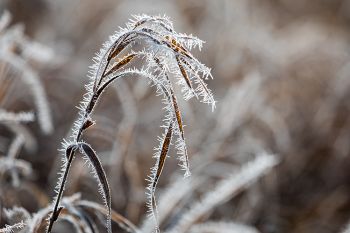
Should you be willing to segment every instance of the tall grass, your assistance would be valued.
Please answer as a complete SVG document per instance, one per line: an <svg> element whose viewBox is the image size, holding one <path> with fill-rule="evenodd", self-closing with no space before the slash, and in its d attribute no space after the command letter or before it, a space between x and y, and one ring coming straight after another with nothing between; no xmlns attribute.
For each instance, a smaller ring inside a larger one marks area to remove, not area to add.
<svg viewBox="0 0 350 233"><path fill-rule="evenodd" d="M136 17L128 23L126 28L119 31L108 40L94 58L94 62L89 73L90 83L85 86L87 91L79 107L79 117L74 124L71 137L63 142L63 150L64 156L60 179L56 189L57 193L53 210L48 225L47 232L51 232L54 223L58 218L62 209L59 205L74 157L77 149L83 154L98 181L99 189L107 209L107 231L112 233L111 218L111 194L106 175L98 156L89 144L83 142L82 138L84 131L94 124L92 114L97 103L105 89L113 82L119 79L137 77L149 79L156 88L156 94L162 95L166 113L164 119L164 134L159 138L160 144L154 155L156 162L149 177L148 196L148 205L151 215L155 220L158 232L157 207L155 196L156 187L164 166L173 135L177 136L176 147L180 156L181 166L185 171L185 177L190 175L188 157L181 114L174 91L173 82L169 75L175 76L179 85L181 85L184 98L188 99L194 96L202 102L215 106L215 101L211 92L203 80L211 77L210 69L201 63L188 51L196 46L201 47L202 42L195 37L175 32L172 23L167 17L141 15ZM140 50L134 50L136 42L144 47ZM135 64L143 64L140 69Z"/></svg>

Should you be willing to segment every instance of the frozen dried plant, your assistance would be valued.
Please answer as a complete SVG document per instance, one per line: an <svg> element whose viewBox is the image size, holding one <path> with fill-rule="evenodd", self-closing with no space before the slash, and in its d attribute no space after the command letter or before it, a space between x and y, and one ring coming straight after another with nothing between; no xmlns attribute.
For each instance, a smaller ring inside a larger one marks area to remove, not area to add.
<svg viewBox="0 0 350 233"><path fill-rule="evenodd" d="M30 152L32 152L36 151L38 145L37 144L36 138L34 136L27 127L23 124L16 122L11 121L9 122L5 121L0 123L2 124L12 132L15 136L16 137L23 137L24 147L24 149Z"/></svg>
<svg viewBox="0 0 350 233"><path fill-rule="evenodd" d="M6 217L6 218L12 221L25 221L25 220L30 218L30 216L29 212L25 209L21 207L15 206L14 207L10 209L6 209L5 208L4 213Z"/></svg>
<svg viewBox="0 0 350 233"><path fill-rule="evenodd" d="M16 71L16 77L20 77L24 83L28 86L33 96L35 105L36 105L39 125L44 133L49 133L53 131L52 118L46 93L37 73L28 62L32 60L41 63L48 62L53 58L51 50L35 42L30 41L24 34L23 29L20 25L16 25L8 27L10 20L10 16L8 12L5 12L0 19L0 62L1 66L0 75L0 82L3 86L7 86L3 82L8 83L9 76L14 76L9 73L8 74L9 68L3 68L9 66L14 71ZM30 114L24 115L22 112L17 118L20 120L28 121ZM1 109L0 118L8 117L9 115ZM39 55L33 52L35 51L41 51ZM41 49L37 49L39 45ZM3 91L1 87L1 91Z"/></svg>
<svg viewBox="0 0 350 233"><path fill-rule="evenodd" d="M18 186L19 182L18 177L19 174L23 175L23 177L26 177L32 174L32 167L30 163L24 160L18 159L14 159L6 157L0 157L0 177L1 177L7 172L11 172L12 180L14 186Z"/></svg>
<svg viewBox="0 0 350 233"><path fill-rule="evenodd" d="M16 207L16 206L11 209L4 209L4 215L10 224L6 225L5 226L4 228L0 229L0 232L10 233L19 232L23 232L26 226L26 222L29 218L30 220L30 215L28 212L28 211L21 207Z"/></svg>
<svg viewBox="0 0 350 233"><path fill-rule="evenodd" d="M25 224L22 220L21 222L16 223L12 225L7 225L3 228L0 229L0 233L12 233L17 232L22 229L24 228Z"/></svg>
<svg viewBox="0 0 350 233"><path fill-rule="evenodd" d="M0 122L14 122L21 123L19 122L25 123L34 121L34 114L31 112L20 112L16 113L12 112L5 111L7 110L0 109Z"/></svg>
<svg viewBox="0 0 350 233"><path fill-rule="evenodd" d="M119 227L123 229L128 232L138 233L141 232L137 227L126 218L114 211L112 211L111 215L111 219L119 225ZM105 208L102 206L94 202L82 200L77 202L77 206L89 210L89 209L94 211L94 212L107 214Z"/></svg>
<svg viewBox="0 0 350 233"><path fill-rule="evenodd" d="M174 31L171 21L166 17L141 15L136 17L127 24L126 28L122 29L111 37L93 59L94 63L89 73L90 83L86 85L86 93L79 107L79 117L74 124L72 131L71 138L63 142L63 163L57 188L57 195L54 201L54 206L47 229L49 233L63 208L59 206L73 159L77 150L82 152L92 168L99 185L99 190L102 195L107 211L107 231L112 233L111 224L111 194L104 170L98 157L90 145L82 141L83 132L94 124L92 113L101 95L111 83L118 79L133 77L147 78L156 88L156 93L163 97L164 108L166 112L162 127L165 131L159 139L160 143L154 154L156 161L149 177L148 196L148 205L151 215L155 221L156 229L158 231L157 210L155 195L156 187L166 159L173 136L177 136L176 147L179 155L180 165L185 171L185 176L190 176L189 164L181 114L174 91L172 77L176 77L176 83L180 85L185 100L195 97L202 102L210 105L215 109L215 101L212 94L204 80L212 77L209 68L202 64L190 53L191 49L197 47L201 48L203 42L192 35L180 34ZM144 49L135 51L135 44L141 44Z"/></svg>
<svg viewBox="0 0 350 233"><path fill-rule="evenodd" d="M216 206L230 198L234 196L241 190L245 188L272 169L276 165L278 164L278 160L276 156L263 153L264 154L258 155L256 159L247 163L246 165L242 166L238 172L236 172L229 177L220 182L212 191L206 193L203 198L199 201L191 205L189 210L182 214L180 218L173 228L168 231L169 233L188 232L193 224L197 223L203 216L207 214Z"/></svg>
<svg viewBox="0 0 350 233"><path fill-rule="evenodd" d="M253 227L245 225L239 223L229 222L206 222L206 223L194 225L189 232L194 233L259 233L259 231Z"/></svg>
<svg viewBox="0 0 350 233"><path fill-rule="evenodd" d="M4 174L9 173L11 177L11 182L14 187L18 187L20 183L20 178L19 180L20 175L21 175L25 177L29 176L32 172L32 168L30 163L23 160L17 158L18 155L21 149L25 142L24 140L25 140L24 136L20 134L18 134L9 146L8 151L6 156L0 158L0 177L4 177Z"/></svg>
<svg viewBox="0 0 350 233"><path fill-rule="evenodd" d="M20 77L22 77L23 82L27 84L32 93L34 98L34 102L36 105L38 114L38 118L39 124L42 130L46 133L50 133L53 129L51 115L49 108L49 106L44 88L37 74L30 66L26 64L26 61L22 58L18 56L2 50L0 50L0 60L9 64L15 69L21 73Z"/></svg>
<svg viewBox="0 0 350 233"><path fill-rule="evenodd" d="M158 211L159 215L158 220L160 225L173 213L174 209L181 207L181 201L184 201L185 197L191 195L189 194L199 186L203 184L203 179L196 177L192 176L191 179L184 179L180 177L176 177L175 181L170 184L160 195L158 207ZM143 232L152 232L154 225L153 221L147 217L142 225L141 230Z"/></svg>
<svg viewBox="0 0 350 233"><path fill-rule="evenodd" d="M24 144L24 138L22 135L18 135L12 142L10 146L7 155L8 160L9 158L9 163L14 165L15 163L16 158L18 155L21 149ZM17 169L9 169L11 170L12 184L17 187L19 186L19 176L16 170Z"/></svg>
<svg viewBox="0 0 350 233"><path fill-rule="evenodd" d="M104 207L96 203L88 201L81 200L81 195L78 193L62 199L62 205L64 208L61 212L60 221L65 221L71 224L77 233L89 233L98 232L97 222L93 219L100 219L100 215L104 215L106 211ZM15 207L11 209L6 209L4 211L6 218L11 225L5 226L0 232L17 232L36 233L41 232L45 224L45 220L50 213L53 205L50 205L41 209L32 215L28 213L28 211L20 207ZM111 218L115 222L123 229L127 232L138 233L139 231L137 227L127 219L116 212L112 210Z"/></svg>

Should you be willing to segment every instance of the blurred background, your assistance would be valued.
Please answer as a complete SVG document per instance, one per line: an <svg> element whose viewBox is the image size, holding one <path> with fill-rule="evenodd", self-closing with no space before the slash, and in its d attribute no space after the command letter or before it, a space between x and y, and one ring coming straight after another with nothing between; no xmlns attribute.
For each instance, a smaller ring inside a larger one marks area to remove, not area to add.
<svg viewBox="0 0 350 233"><path fill-rule="evenodd" d="M33 145L21 149L17 157L31 163L33 174L23 178L23 186L14 188L3 179L0 189L2 205L9 208L15 205L22 206L32 213L46 205L52 198L61 160L58 150L63 137L67 136L78 111L75 107L82 98L87 72L92 58L104 41L135 14L167 15L171 18L177 31L195 35L206 42L202 51L193 51L194 55L211 69L214 79L207 82L217 101L217 108L213 113L209 107L192 100L186 102L179 96L189 153L194 176L203 178L201 185L192 188L180 206L186 209L232 171L261 153L266 152L274 154L280 158L281 163L263 178L215 208L202 219L240 222L254 227L261 232L313 232L317 233L340 232L346 225L350 216L350 43L350 0L320 0L312 1L290 0L205 0L151 1L131 0L60 0L0 0L0 13L8 10L12 17L9 27L20 27L27 40L35 41L39 55L28 55L27 62L39 77L45 90L52 117L53 131L47 135L42 132L37 121L24 125ZM94 116L97 123L84 137L100 155L107 171L113 198L113 208L138 226L146 216L145 197L146 178L153 163L152 156L163 114L161 101L144 81L129 80L115 84L117 88L110 88L102 99ZM77 159L69 179L65 195L80 192L85 199L101 202L95 184L83 162ZM36 111L30 91L20 78L15 80L1 104L1 108L11 111ZM158 195L182 173L177 165L176 151L172 150L160 181ZM15 135L5 126L0 129L0 155L5 155ZM163 230L174 224L181 210L176 209L162 226Z"/></svg>

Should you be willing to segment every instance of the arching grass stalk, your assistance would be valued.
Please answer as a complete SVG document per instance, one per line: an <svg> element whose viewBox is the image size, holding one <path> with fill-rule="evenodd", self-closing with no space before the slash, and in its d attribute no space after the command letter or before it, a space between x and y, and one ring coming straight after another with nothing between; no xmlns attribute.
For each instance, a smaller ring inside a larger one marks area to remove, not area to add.
<svg viewBox="0 0 350 233"><path fill-rule="evenodd" d="M189 51L195 47L201 48L203 42L195 37L175 32L171 22L167 17L141 15L136 17L128 23L126 28L121 30L111 37L103 46L99 53L93 58L94 62L89 73L90 82L86 87L87 91L79 107L79 118L75 121L70 140L63 141L63 164L57 188L57 195L54 201L53 208L49 221L47 232L51 232L54 223L58 218L62 209L60 203L71 165L78 149L89 163L99 184L99 190L103 198L107 211L107 226L108 232L112 232L111 223L111 195L105 172L97 155L90 145L82 141L83 134L94 122L91 116L96 105L102 94L111 83L120 78L137 77L148 79L156 88L156 94L162 95L166 113L163 126L165 130L154 155L156 162L149 177L148 196L148 204L151 215L155 220L156 229L158 230L157 211L155 196L156 187L164 165L173 136L177 137L176 146L179 155L180 165L185 171L185 176L190 176L188 157L181 114L174 91L172 78L175 77L182 90L183 95L186 100L195 97L200 101L211 105L214 110L215 101L204 80L211 77L210 69L196 59ZM143 48L134 52L135 43L141 44ZM132 65L137 63L138 67L143 64L142 68L137 68Z"/></svg>

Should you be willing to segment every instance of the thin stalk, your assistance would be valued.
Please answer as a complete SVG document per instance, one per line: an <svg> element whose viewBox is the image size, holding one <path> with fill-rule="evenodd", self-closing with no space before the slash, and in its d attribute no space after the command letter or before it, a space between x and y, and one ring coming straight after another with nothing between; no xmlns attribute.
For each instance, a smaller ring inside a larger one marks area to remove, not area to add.
<svg viewBox="0 0 350 233"><path fill-rule="evenodd" d="M62 178L62 182L58 193L54 208L49 221L49 225L47 229L47 233L50 233L52 229L54 222L58 219L61 209L62 211L62 206L60 209L59 204L61 199L63 195L65 185L68 175L76 150L72 148L69 153L67 164L65 168L64 174ZM87 106L84 116L82 120L82 123L80 127L77 135L75 141L76 142L80 141L83 132L86 128L84 130L84 124L95 105L99 96L94 94L91 99L90 102Z"/></svg>
<svg viewBox="0 0 350 233"><path fill-rule="evenodd" d="M65 182L67 178L70 168L73 158L74 158L75 150L71 150L67 164L65 169L63 178L62 179L62 183L60 187L59 191L55 204L54 209L50 218L49 225L47 229L47 233L50 233L52 229L54 222L57 220L62 209L62 207L60 208L58 207L60 202L60 200L62 197L65 185Z"/></svg>

